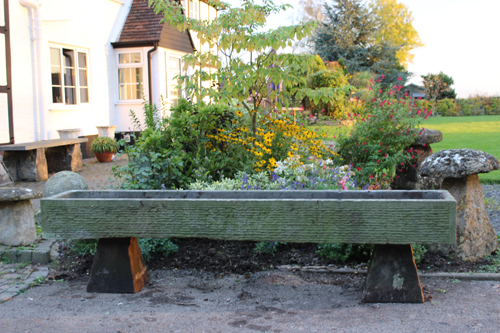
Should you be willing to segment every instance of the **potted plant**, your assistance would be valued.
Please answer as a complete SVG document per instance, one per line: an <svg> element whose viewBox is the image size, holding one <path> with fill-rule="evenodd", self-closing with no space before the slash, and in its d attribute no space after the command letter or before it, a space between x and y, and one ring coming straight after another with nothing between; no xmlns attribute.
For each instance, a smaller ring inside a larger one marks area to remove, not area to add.
<svg viewBox="0 0 500 333"><path fill-rule="evenodd" d="M103 163L111 161L113 154L117 152L119 148L119 144L115 139L107 137L96 137L91 144L91 151L95 153L95 155L99 162Z"/></svg>

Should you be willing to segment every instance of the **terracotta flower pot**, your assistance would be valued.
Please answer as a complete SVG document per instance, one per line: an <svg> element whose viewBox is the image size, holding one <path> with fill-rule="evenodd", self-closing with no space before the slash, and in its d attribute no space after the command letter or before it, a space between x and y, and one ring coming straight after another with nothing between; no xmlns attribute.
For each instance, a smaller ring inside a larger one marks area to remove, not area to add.
<svg viewBox="0 0 500 333"><path fill-rule="evenodd" d="M110 162L114 154L115 153L106 152L104 152L100 154L99 153L95 153L95 155L97 159L100 163L105 163Z"/></svg>

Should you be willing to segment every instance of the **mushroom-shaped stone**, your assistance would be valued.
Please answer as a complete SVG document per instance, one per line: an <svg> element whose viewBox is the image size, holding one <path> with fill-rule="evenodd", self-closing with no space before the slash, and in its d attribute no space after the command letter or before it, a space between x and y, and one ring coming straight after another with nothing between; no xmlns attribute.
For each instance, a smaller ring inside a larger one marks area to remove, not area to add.
<svg viewBox="0 0 500 333"><path fill-rule="evenodd" d="M481 151L469 149L451 149L441 151L426 158L421 165L420 172L421 176L429 177L444 178L440 188L449 191L457 202L457 241L455 245L447 246L439 245L430 248L432 250L451 255L459 259L473 261L490 254L497 248L497 238L496 233L487 215L484 202L484 193L477 174L489 172L500 168L499 160L491 155Z"/></svg>
<svg viewBox="0 0 500 333"><path fill-rule="evenodd" d="M395 178L391 184L391 188L396 189L412 190L429 189L422 184L421 180L418 176L418 170L423 160L432 154L432 150L430 144L433 143L442 142L443 133L437 130L421 128L413 132L417 135L415 140L408 148L413 150L415 156L417 156L416 160L412 162L410 166L405 166L399 176Z"/></svg>
<svg viewBox="0 0 500 333"><path fill-rule="evenodd" d="M29 189L9 187L0 187L0 244L11 246L25 246L34 243L36 239L36 231L33 208L30 200L42 197L41 193L33 191Z"/></svg>
<svg viewBox="0 0 500 333"><path fill-rule="evenodd" d="M500 168L500 164L497 158L487 153L478 150L468 149L451 149L449 150L443 150L436 153L425 159L422 163L420 169L420 175L442 178L460 178L471 175L475 175L481 173L487 173Z"/></svg>
<svg viewBox="0 0 500 333"><path fill-rule="evenodd" d="M46 183L44 189L44 196L45 198L53 196L67 191L76 190L88 190L88 185L83 177L76 173L69 171L62 171L53 175Z"/></svg>
<svg viewBox="0 0 500 333"><path fill-rule="evenodd" d="M423 128L418 131L419 135L418 135L416 140L412 143L412 146L416 146L419 145L423 146L428 144L441 142L443 137L442 132L438 131L439 130L427 129Z"/></svg>

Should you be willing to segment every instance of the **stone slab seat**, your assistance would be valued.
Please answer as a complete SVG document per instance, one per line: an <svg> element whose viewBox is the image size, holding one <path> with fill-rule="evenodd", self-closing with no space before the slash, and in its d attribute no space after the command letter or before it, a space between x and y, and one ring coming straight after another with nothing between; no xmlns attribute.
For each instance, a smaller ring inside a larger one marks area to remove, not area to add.
<svg viewBox="0 0 500 333"><path fill-rule="evenodd" d="M40 181L48 179L48 173L55 173L61 171L70 171L77 172L82 170L82 156L80 144L88 141L88 138L75 138L71 139L58 139L16 144L0 145L0 151L4 151L3 159L9 173L12 177L14 181Z"/></svg>
<svg viewBox="0 0 500 333"><path fill-rule="evenodd" d="M138 292L147 280L147 273L136 238L205 238L219 240L252 241L274 241L296 243L344 243L375 244L363 297L364 302L424 302L423 296L410 244L455 244L456 202L447 191L69 191L41 201L43 237L47 238L68 239L100 239L87 289L90 292Z"/></svg>

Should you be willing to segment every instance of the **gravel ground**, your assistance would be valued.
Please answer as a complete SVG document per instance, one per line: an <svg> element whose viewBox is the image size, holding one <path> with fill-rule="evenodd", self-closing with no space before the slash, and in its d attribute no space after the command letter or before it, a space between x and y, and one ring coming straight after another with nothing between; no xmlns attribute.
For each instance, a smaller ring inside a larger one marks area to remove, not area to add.
<svg viewBox="0 0 500 333"><path fill-rule="evenodd" d="M483 185L484 194L487 212L490 220L497 233L500 234L500 184L494 185Z"/></svg>

